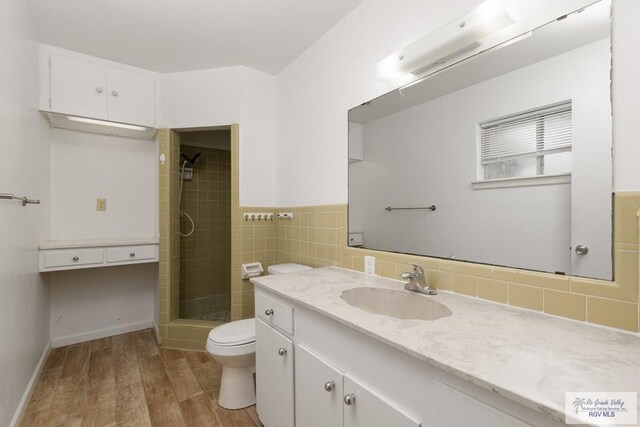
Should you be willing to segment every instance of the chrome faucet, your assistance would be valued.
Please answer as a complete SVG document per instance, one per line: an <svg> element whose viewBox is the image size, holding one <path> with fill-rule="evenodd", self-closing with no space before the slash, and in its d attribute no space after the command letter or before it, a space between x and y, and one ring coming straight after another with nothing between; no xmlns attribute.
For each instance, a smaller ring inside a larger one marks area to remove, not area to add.
<svg viewBox="0 0 640 427"><path fill-rule="evenodd" d="M421 266L410 263L406 264L413 266L413 272L406 272L402 273L401 278L410 281L403 286L407 290L421 293L429 295L437 295L437 290L427 284L424 270Z"/></svg>

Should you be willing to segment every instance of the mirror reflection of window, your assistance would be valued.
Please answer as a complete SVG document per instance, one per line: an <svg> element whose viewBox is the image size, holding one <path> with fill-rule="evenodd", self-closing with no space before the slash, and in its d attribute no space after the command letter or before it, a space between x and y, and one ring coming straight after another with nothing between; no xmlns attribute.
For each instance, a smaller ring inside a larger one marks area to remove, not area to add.
<svg viewBox="0 0 640 427"><path fill-rule="evenodd" d="M480 144L482 179L489 180L567 174L571 173L572 127L572 107L570 101L556 105L511 115L495 120L487 121L480 124Z"/></svg>

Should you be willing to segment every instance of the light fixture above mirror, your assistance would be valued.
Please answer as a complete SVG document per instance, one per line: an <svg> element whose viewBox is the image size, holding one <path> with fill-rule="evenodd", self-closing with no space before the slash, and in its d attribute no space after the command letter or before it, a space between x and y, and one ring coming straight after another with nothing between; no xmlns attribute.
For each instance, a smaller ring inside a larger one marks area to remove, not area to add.
<svg viewBox="0 0 640 427"><path fill-rule="evenodd" d="M485 38L515 23L508 11L508 3L504 0L487 0L468 13L435 32L431 33L380 61L377 66L377 75L382 80L390 82L402 82L419 76L436 66L447 62L460 56L465 53L477 50L482 47Z"/></svg>

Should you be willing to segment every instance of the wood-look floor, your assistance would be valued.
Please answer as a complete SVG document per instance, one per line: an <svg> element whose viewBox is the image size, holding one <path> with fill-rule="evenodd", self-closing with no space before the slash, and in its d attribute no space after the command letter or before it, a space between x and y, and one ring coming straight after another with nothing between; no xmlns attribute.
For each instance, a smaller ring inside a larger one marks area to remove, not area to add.
<svg viewBox="0 0 640 427"><path fill-rule="evenodd" d="M220 382L221 366L205 352L172 350L157 346L152 330L134 332L52 350L23 417L21 426L190 426L218 426L229 427L260 426L254 406L236 411L226 410L218 406L217 400Z"/></svg>

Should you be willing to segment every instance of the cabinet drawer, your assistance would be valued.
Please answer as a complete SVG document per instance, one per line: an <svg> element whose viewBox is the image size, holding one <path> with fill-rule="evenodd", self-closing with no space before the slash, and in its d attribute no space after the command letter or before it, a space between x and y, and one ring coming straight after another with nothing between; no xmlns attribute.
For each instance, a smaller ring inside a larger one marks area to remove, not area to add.
<svg viewBox="0 0 640 427"><path fill-rule="evenodd" d="M293 308L271 297L261 293L257 293L255 297L255 307L257 315L260 319L264 320L267 324L272 325L290 334L293 334Z"/></svg>
<svg viewBox="0 0 640 427"><path fill-rule="evenodd" d="M77 265L99 264L104 262L104 249L82 249L80 250L64 250L48 252L44 254L44 267L47 268L61 267Z"/></svg>
<svg viewBox="0 0 640 427"><path fill-rule="evenodd" d="M156 258L156 247L152 245L145 245L141 246L131 246L121 247L107 248L106 253L106 260L108 263L117 262L126 262L130 261L154 259Z"/></svg>

